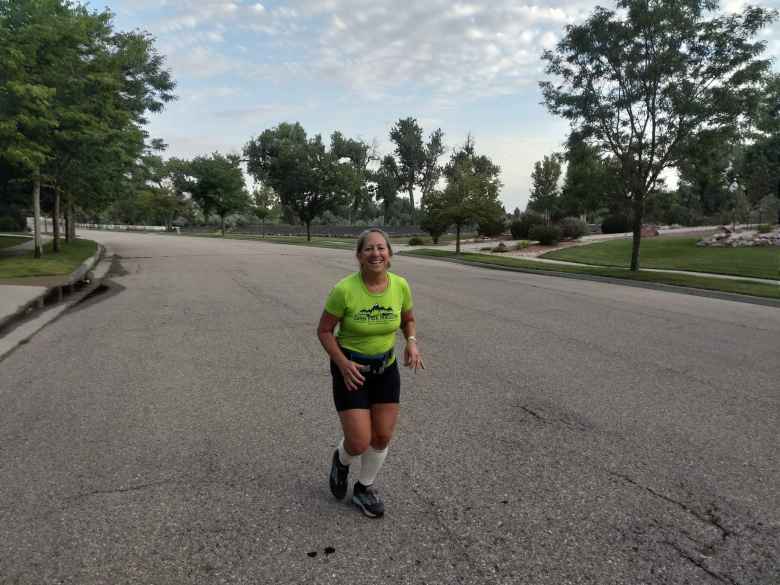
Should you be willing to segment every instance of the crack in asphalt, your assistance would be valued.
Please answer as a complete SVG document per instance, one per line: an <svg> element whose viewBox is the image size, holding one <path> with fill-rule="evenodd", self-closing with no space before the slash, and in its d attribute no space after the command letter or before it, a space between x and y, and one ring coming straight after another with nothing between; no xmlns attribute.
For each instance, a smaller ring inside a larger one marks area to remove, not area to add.
<svg viewBox="0 0 780 585"><path fill-rule="evenodd" d="M544 416L524 405L520 405L519 408L544 424L561 424L569 428L585 432L589 432L593 430L592 428L580 423L570 421L563 418L549 418Z"/></svg>
<svg viewBox="0 0 780 585"><path fill-rule="evenodd" d="M463 542L461 538L449 525L435 506L435 501L429 499L423 496L414 484L411 475L408 471L402 470L409 480L408 483L412 493L417 497L417 499L425 504L424 508L430 511L435 521L443 530L446 534L449 540L459 548L461 556L475 573L480 575L480 582L486 583L489 582L488 576L482 568L472 556L469 552L467 544Z"/></svg>
<svg viewBox="0 0 780 585"><path fill-rule="evenodd" d="M94 490L90 492L79 494L65 498L65 502L76 502L94 496L118 494L144 490L172 483L176 480L170 479L165 480L162 480L120 488L103 490Z"/></svg>
<svg viewBox="0 0 780 585"><path fill-rule="evenodd" d="M703 515L684 503L658 492L647 486L643 485L626 475L607 470L610 475L617 477L634 486L646 491L654 496L678 507L701 522L718 530L721 536L721 540L725 540L732 536L738 536L738 533L729 530L720 523L719 519L714 516L714 511L708 511L707 515Z"/></svg>
<svg viewBox="0 0 780 585"><path fill-rule="evenodd" d="M720 582L725 583L728 585L739 585L739 582L725 575L721 575L713 571L704 565L703 561L697 559L692 556L675 542L668 540L663 541L664 544L674 549L678 553L680 557L691 563L712 577Z"/></svg>

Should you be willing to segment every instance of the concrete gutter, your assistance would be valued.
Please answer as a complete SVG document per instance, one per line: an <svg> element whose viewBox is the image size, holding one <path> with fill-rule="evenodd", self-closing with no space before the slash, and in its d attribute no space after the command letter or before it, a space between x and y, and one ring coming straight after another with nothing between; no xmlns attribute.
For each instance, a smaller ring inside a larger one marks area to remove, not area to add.
<svg viewBox="0 0 780 585"><path fill-rule="evenodd" d="M109 262L100 262L106 257L106 248L99 244L97 253L83 262L62 282L48 287L0 285L0 294L6 292L20 302L15 308L13 301L4 308L0 306L0 360L7 354L92 291L106 276L110 267ZM81 294L73 295L74 289L77 284L86 281L91 285L81 290ZM54 301L54 307L46 309L47 301ZM67 298L67 302L61 302Z"/></svg>

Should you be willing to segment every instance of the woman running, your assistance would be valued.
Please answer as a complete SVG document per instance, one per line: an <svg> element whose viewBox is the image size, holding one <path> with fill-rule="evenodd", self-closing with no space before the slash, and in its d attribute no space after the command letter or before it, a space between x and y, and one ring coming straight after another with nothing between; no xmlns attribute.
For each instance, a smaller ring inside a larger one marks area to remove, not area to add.
<svg viewBox="0 0 780 585"><path fill-rule="evenodd" d="M369 517L381 517L384 513L384 504L373 484L385 459L399 413L400 379L394 351L396 332L400 327L405 337L404 364L416 370L424 366L417 344L411 290L405 278L389 272L392 250L387 233L377 228L371 228L363 232L357 240L356 254L360 270L339 281L330 292L318 328L318 337L329 356L333 383L333 397L341 422L343 437L333 455L329 480L332 494L342 500L347 493L349 468L353 462L360 459L360 471L353 489L352 501Z"/></svg>

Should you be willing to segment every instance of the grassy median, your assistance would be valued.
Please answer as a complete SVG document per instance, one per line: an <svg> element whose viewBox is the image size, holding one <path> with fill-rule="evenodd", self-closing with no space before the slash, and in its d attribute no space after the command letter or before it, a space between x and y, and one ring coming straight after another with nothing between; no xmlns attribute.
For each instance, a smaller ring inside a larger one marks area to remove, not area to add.
<svg viewBox="0 0 780 585"><path fill-rule="evenodd" d="M642 239L640 254L640 264L642 268L681 270L768 279L780 279L780 247L752 247L730 248L702 247L696 245L700 238L692 237L667 236ZM615 240L568 248L546 253L540 258L567 261L600 266L629 268L632 242L627 240Z"/></svg>
<svg viewBox="0 0 780 585"><path fill-rule="evenodd" d="M44 252L42 258L34 259L32 250L26 255L7 257L0 257L0 278L6 279L32 277L67 275L74 271L78 266L97 252L97 243L91 240L77 239L69 243L60 241L61 252L57 253L52 252L52 242L44 245Z"/></svg>
<svg viewBox="0 0 780 585"><path fill-rule="evenodd" d="M505 267L524 271L553 274L571 274L588 275L640 282L653 283L748 295L776 299L780 299L780 286L772 283L760 283L749 281L722 279L700 276L670 273L641 271L637 273L621 268L590 266L570 266L503 256L473 253L458 254L442 250L421 249L407 252L403 254L446 259L487 266Z"/></svg>

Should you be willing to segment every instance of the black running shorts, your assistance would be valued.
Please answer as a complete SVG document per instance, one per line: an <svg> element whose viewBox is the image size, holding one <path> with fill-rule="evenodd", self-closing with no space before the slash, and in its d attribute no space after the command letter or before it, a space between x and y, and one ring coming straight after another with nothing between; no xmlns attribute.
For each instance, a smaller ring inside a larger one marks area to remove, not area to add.
<svg viewBox="0 0 780 585"><path fill-rule="evenodd" d="M337 411L352 409L370 409L372 404L385 403L399 403L400 397L400 376L397 361L386 368L382 374L368 374L364 373L365 381L362 387L353 391L347 389L340 371L332 360L330 365L333 381L333 397Z"/></svg>

